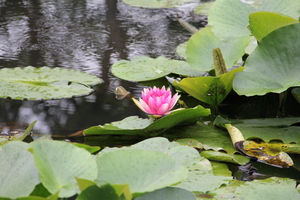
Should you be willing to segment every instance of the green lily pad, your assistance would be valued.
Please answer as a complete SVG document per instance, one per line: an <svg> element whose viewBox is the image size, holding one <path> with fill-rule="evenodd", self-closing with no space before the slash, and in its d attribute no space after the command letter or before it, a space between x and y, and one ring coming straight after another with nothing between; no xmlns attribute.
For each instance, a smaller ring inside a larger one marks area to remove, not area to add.
<svg viewBox="0 0 300 200"><path fill-rule="evenodd" d="M5 98L9 97L13 99L28 99L32 100L39 99L48 99L69 98L75 96L86 95L94 91L87 85L95 85L100 83L103 81L101 79L93 75L78 71L58 68L51 68L47 67L35 68L30 66L23 68L14 68L10 69L6 68L0 70L0 77L1 81L0 86L0 97Z"/></svg>
<svg viewBox="0 0 300 200"><path fill-rule="evenodd" d="M255 95L263 95L270 92L276 93L280 93L286 90L290 87L296 86L300 86L300 81L299 77L300 69L299 65L300 59L298 52L300 52L300 38L299 34L300 28L300 23L296 23L279 28L269 34L262 39L258 46L248 58L245 64L245 71L237 73L233 83L233 89L240 95L252 96Z"/></svg>
<svg viewBox="0 0 300 200"><path fill-rule="evenodd" d="M281 15L276 13L266 12L254 12L256 13L252 13L249 15L250 27L252 33L256 38L259 41L271 32L283 26L285 26L291 24L298 23L300 22L291 17Z"/></svg>
<svg viewBox="0 0 300 200"><path fill-rule="evenodd" d="M238 0L216 0L212 6L208 18L208 23L212 26L212 30L216 36L223 39L230 38L240 37L245 36L249 36L250 32L248 28L249 22L248 16L252 13L258 11L262 11L275 12L279 13L298 19L300 15L299 14L300 1L296 0L267 0L263 3L257 8L251 6Z"/></svg>
<svg viewBox="0 0 300 200"><path fill-rule="evenodd" d="M170 140L186 138L191 138L198 141L202 144L203 144L205 150L212 150L219 151L221 150L226 152L231 155L238 151L233 147L233 146L230 138L228 132L222 129L215 127L211 125L206 125L201 122L197 122L197 123L192 125L186 126L181 126L168 130L165 134L164 132L163 136L169 138Z"/></svg>
<svg viewBox="0 0 300 200"><path fill-rule="evenodd" d="M155 59L145 56L136 56L131 61L125 60L121 60L113 64L111 71L114 75L122 79L132 81L145 81L154 80L165 76L171 73L174 73L182 75L189 76L193 75L195 76L199 75L203 75L203 72L192 69L189 64L184 61L174 60L170 60L166 58L161 56Z"/></svg>
<svg viewBox="0 0 300 200"><path fill-rule="evenodd" d="M39 178L39 174L35 166L33 157L31 153L27 151L28 144L23 142L17 141L12 141L0 147L0 197L8 197L11 199L15 199L24 196L28 196L32 192L36 185L40 182Z"/></svg>
<svg viewBox="0 0 300 200"><path fill-rule="evenodd" d="M33 153L36 166L40 173L40 177L41 181L50 193L54 193L59 191L59 197L69 197L79 192L79 189L75 177L90 180L94 180L97 176L97 167L96 162L93 156L87 151L72 144L66 142L60 141L45 140L43 141L35 141L29 145L29 150Z"/></svg>
<svg viewBox="0 0 300 200"><path fill-rule="evenodd" d="M182 165L178 165L174 159L167 155L161 152L155 151L132 149L121 149L121 150L109 152L101 155L96 158L98 166L98 178L96 178L96 182L101 185L109 183L112 184L129 184L130 190L133 194L143 193L151 191L165 187L176 183L186 178L188 173L188 169Z"/></svg>
<svg viewBox="0 0 300 200"><path fill-rule="evenodd" d="M208 23L212 26L212 30L217 37L222 39L249 36L250 32L247 27L249 25L249 21L248 17L250 13L255 12L255 8L238 0L216 0L210 9L210 12L208 16Z"/></svg>
<svg viewBox="0 0 300 200"><path fill-rule="evenodd" d="M228 95L232 88L232 84L234 77L235 73L241 71L245 68L241 67L240 67L238 68L230 71L218 77L208 77L210 76L191 78L186 78L182 79L179 83L175 82L173 83L174 85L179 87L189 94L197 99L210 105L215 106L219 105L225 98Z"/></svg>
<svg viewBox="0 0 300 200"><path fill-rule="evenodd" d="M260 139L267 143L273 140L281 140L284 144L295 143L300 144L300 140L299 136L300 132L300 126L290 126L293 124L300 122L300 118L266 118L264 119L255 119L235 120L231 120L232 124L241 131L245 139Z"/></svg>
<svg viewBox="0 0 300 200"><path fill-rule="evenodd" d="M206 109L201 106L196 106L198 107L188 109L176 110L172 112L168 115L161 118L153 122L153 119L142 119L135 116L128 117L120 121L115 122L108 124L90 127L82 132L86 135L108 135L112 134L119 135L135 135L147 137L152 136L156 136L169 129L177 125L194 123L199 120L199 118L203 116L207 116L210 114L210 110Z"/></svg>
<svg viewBox="0 0 300 200"><path fill-rule="evenodd" d="M134 6L149 8L168 8L175 7L177 6L186 3L197 2L199 1L193 0L123 0L123 2L129 5Z"/></svg>
<svg viewBox="0 0 300 200"><path fill-rule="evenodd" d="M296 199L300 198L300 194L298 192L295 187L296 185L296 181L291 179L272 177L274 178L270 178L263 180L246 181L241 181L235 180L231 182L231 184L226 187L220 188L211 192L217 195L214 196L215 199L243 199L247 200L256 199Z"/></svg>
<svg viewBox="0 0 300 200"><path fill-rule="evenodd" d="M208 71L213 69L213 56L212 52L215 48L219 47L222 52L226 67L231 68L237 60L238 60L244 55L246 46L250 43L250 36L234 38L226 40L221 40L215 36L211 29L210 25L200 30L193 35L188 41L186 49L186 58L191 67L197 70L202 71Z"/></svg>

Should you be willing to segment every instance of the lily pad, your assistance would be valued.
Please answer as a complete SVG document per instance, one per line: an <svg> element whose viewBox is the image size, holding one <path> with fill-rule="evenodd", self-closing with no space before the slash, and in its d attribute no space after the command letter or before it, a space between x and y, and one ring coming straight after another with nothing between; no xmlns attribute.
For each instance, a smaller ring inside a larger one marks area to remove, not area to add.
<svg viewBox="0 0 300 200"><path fill-rule="evenodd" d="M129 5L134 6L149 8L168 8L175 7L182 4L186 3L190 3L193 2L197 3L199 1L193 0L123 0L123 2Z"/></svg>
<svg viewBox="0 0 300 200"><path fill-rule="evenodd" d="M28 99L32 100L41 99L48 99L69 98L74 96L87 95L93 91L89 85L95 85L100 83L103 81L101 79L93 75L78 71L58 68L51 68L47 67L35 68L30 66L23 68L14 68L10 69L6 68L0 70L0 77L1 81L0 86L0 97L4 98L8 97L14 99Z"/></svg>
<svg viewBox="0 0 300 200"><path fill-rule="evenodd" d="M109 183L112 184L129 184L130 190L133 194L143 193L156 190L176 183L186 178L188 173L188 169L182 165L176 164L176 160L165 154L161 152L156 151L152 151L133 149L121 149L123 150L114 151L103 154L97 157L96 159L98 166L98 177L96 180L97 184L101 184L101 185Z"/></svg>
<svg viewBox="0 0 300 200"><path fill-rule="evenodd" d="M263 3L257 8L251 6L238 0L216 0L212 6L208 18L208 23L213 27L212 30L217 37L224 39L232 38L236 37L249 36L250 32L248 28L249 23L248 16L252 13L258 11L264 11L281 13L288 16L298 19L299 17L299 13L300 1L296 0L267 0Z"/></svg>
<svg viewBox="0 0 300 200"><path fill-rule="evenodd" d="M86 135L136 135L146 137L152 136L156 136L169 129L177 125L194 123L199 120L199 118L203 116L207 116L210 114L210 110L206 109L201 106L196 106L198 107L188 109L184 109L171 112L170 114L159 119L154 122L152 119L142 119L135 116L128 117L120 121L115 122L108 124L90 127L82 132Z"/></svg>
<svg viewBox="0 0 300 200"><path fill-rule="evenodd" d="M250 36L234 38L226 40L221 40L215 36L211 29L210 25L200 30L193 35L188 41L186 49L186 58L191 67L197 70L202 71L208 71L213 69L213 56L212 52L215 48L219 47L222 52L226 67L231 68L237 60L238 60L244 55L246 46L250 43Z"/></svg>
<svg viewBox="0 0 300 200"><path fill-rule="evenodd" d="M260 41L260 40L271 32L283 26L289 25L290 24L298 23L300 22L291 17L281 15L276 13L266 12L254 12L256 13L252 13L249 15L250 27L251 31L258 41Z"/></svg>
<svg viewBox="0 0 300 200"><path fill-rule="evenodd" d="M232 143L227 131L224 130L213 126L211 125L206 125L201 122L197 122L197 123L192 125L186 126L181 126L168 130L165 134L164 132L163 136L169 138L170 140L186 138L191 138L198 141L202 144L203 144L205 150L225 151L229 154L233 155L237 151L232 144Z"/></svg>
<svg viewBox="0 0 300 200"><path fill-rule="evenodd" d="M258 46L248 58L245 64L245 71L237 73L233 83L233 89L240 95L252 96L255 95L263 95L270 92L276 93L280 93L286 90L290 87L296 86L300 86L300 82L299 77L300 69L299 65L300 59L298 52L300 52L300 38L299 34L300 30L300 23L296 23L279 28L269 34L262 39Z"/></svg>
<svg viewBox="0 0 300 200"><path fill-rule="evenodd" d="M50 193L54 193L60 190L59 197L69 197L79 192L79 188L77 187L77 183L75 177L90 180L94 180L97 176L97 167L96 162L92 155L87 151L72 144L66 142L60 141L45 140L43 141L36 141L30 144L29 149L33 154L36 166L40 173L40 177L41 181Z"/></svg>
<svg viewBox="0 0 300 200"><path fill-rule="evenodd" d="M121 60L113 64L111 70L114 75L122 79L132 81L145 81L154 80L165 76L171 73L174 73L182 75L191 76L203 75L203 72L192 69L187 62L183 61L175 60L171 60L161 56L155 59L145 56L136 56L131 61L125 60Z"/></svg>
<svg viewBox="0 0 300 200"><path fill-rule="evenodd" d="M175 82L173 84L181 88L186 92L197 99L208 104L213 106L217 106L222 102L232 89L232 83L234 78L234 74L243 70L243 66L238 68L230 71L218 77L208 77L210 76L191 78L186 78L182 79L179 83Z"/></svg>
<svg viewBox="0 0 300 200"><path fill-rule="evenodd" d="M216 0L210 9L210 12L208 16L208 23L212 26L212 30L217 37L220 38L225 39L239 37L249 36L250 32L247 27L249 25L249 21L248 17L250 13L257 11L255 8L238 0Z"/></svg>
<svg viewBox="0 0 300 200"><path fill-rule="evenodd" d="M296 181L291 179L274 177L270 178L264 180L244 181L233 180L230 185L211 191L215 194L214 199L243 199L247 200L256 199L299 199L300 195L296 189Z"/></svg>
<svg viewBox="0 0 300 200"><path fill-rule="evenodd" d="M8 197L11 199L15 199L24 196L28 196L32 192L36 185L40 182L39 178L39 174L35 166L33 157L31 153L27 151L28 144L23 142L18 141L14 141L6 144L0 147L0 197Z"/></svg>

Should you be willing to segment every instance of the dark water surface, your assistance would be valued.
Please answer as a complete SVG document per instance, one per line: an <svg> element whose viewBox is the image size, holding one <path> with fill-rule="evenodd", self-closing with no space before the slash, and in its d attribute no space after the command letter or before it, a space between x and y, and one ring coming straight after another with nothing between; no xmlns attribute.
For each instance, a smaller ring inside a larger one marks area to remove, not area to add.
<svg viewBox="0 0 300 200"><path fill-rule="evenodd" d="M177 58L175 51L176 46L190 38L190 33L180 26L178 22L168 17L170 10L146 9L128 6L116 0L0 0L0 68L9 68L30 66L39 67L45 66L66 68L82 71L93 74L103 79L104 83L99 86L96 92L89 96L69 99L38 101L20 101L0 99L0 122L15 122L30 123L34 120L38 120L34 130L34 134L54 134L66 135L94 125L102 124L123 119L128 116L134 115L145 116L133 103L130 99L120 101L115 98L114 89L120 84L134 94L139 95L142 86L116 78L110 72L110 66L115 62L121 59L129 59L135 56L144 55L152 57L165 56L169 58Z"/></svg>

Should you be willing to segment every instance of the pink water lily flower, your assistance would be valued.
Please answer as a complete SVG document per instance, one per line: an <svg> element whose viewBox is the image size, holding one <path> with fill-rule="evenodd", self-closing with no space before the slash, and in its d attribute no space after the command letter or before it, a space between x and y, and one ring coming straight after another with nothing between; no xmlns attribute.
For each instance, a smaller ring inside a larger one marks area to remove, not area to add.
<svg viewBox="0 0 300 200"><path fill-rule="evenodd" d="M154 87L149 89L145 88L142 93L142 98L139 99L139 101L133 98L132 98L134 102L140 109L146 113L153 115L155 117L161 117L162 115L166 115L170 113L170 111L174 106L180 97L177 92L172 98L172 94L169 87L167 90L164 86L161 89L154 86Z"/></svg>

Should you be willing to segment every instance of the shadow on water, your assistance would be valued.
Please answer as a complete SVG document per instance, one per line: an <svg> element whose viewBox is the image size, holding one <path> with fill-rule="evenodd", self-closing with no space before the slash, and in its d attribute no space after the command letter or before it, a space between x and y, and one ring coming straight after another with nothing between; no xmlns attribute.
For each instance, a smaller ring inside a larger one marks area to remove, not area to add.
<svg viewBox="0 0 300 200"><path fill-rule="evenodd" d="M116 78L110 72L110 66L115 62L121 59L129 59L138 55L146 55L152 57L165 56L169 58L176 58L175 49L177 45L185 41L190 37L190 33L181 27L179 23L168 18L165 10L133 8L115 0L75 0L71 1L57 0L42 1L38 0L0 0L0 68L7 68L31 66L38 67L46 66L73 69L91 73L103 79L104 83L97 87L95 93L88 96L69 99L37 101L20 101L0 99L0 122L15 122L30 123L34 120L38 120L34 130L35 134L41 135L45 134L64 135L72 133L94 125L102 124L122 119L128 116L134 115L145 116L131 101L127 99L120 101L115 99L114 88L121 85L134 94L139 96L142 86Z"/></svg>

